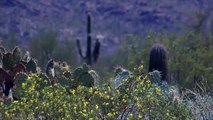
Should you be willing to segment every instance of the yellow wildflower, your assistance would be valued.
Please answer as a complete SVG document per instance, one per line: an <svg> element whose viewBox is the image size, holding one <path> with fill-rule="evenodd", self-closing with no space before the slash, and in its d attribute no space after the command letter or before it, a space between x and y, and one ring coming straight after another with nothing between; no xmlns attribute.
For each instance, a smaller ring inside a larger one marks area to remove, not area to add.
<svg viewBox="0 0 213 120"><path fill-rule="evenodd" d="M95 106L96 110L99 109L99 106L97 105Z"/></svg>

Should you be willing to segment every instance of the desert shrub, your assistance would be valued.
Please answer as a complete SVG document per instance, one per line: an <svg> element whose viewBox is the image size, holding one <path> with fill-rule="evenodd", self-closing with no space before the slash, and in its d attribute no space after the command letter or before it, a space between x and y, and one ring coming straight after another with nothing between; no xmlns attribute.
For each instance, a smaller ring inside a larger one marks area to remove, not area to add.
<svg viewBox="0 0 213 120"><path fill-rule="evenodd" d="M185 92L183 96L184 100L188 107L190 111L194 118L195 119L202 119L206 120L213 119L213 98L211 96L207 95L201 95L197 93L193 92L189 90Z"/></svg>
<svg viewBox="0 0 213 120"><path fill-rule="evenodd" d="M48 60L53 57L54 51L55 49L58 45L57 36L56 32L52 31L46 31L44 32L43 32L39 35L33 38L29 46L29 50L31 51L32 56L38 59L39 63L41 63L41 65L45 65L42 63L47 63Z"/></svg>
<svg viewBox="0 0 213 120"><path fill-rule="evenodd" d="M76 66L76 54L74 45L73 41L69 40L67 40L64 42L63 43L58 41L58 37L56 32L49 30L50 31L45 31L40 34L37 36L33 37L29 46L29 50L32 56L36 58L37 58L38 62L41 66L45 66L49 59L54 59L60 61L67 61L67 63L72 64L70 65Z"/></svg>
<svg viewBox="0 0 213 120"><path fill-rule="evenodd" d="M110 83L104 84L98 87L92 87L78 86L77 88L73 89L57 83L53 85L40 86L40 82L45 82L45 80L41 79L36 74L32 74L27 78L26 82L22 83L21 91L24 93L21 99L17 101L8 101L0 102L1 106L0 113L1 118L6 119L73 119L138 119L152 119L156 118L163 119L191 119L190 113L187 107L184 103L173 101L166 96L164 94L159 86L151 83L151 82L147 76L141 77L140 74L142 67L138 67L140 68L128 74L129 77L120 77L127 79L122 81L119 86L115 87ZM120 74L121 76L124 74Z"/></svg>

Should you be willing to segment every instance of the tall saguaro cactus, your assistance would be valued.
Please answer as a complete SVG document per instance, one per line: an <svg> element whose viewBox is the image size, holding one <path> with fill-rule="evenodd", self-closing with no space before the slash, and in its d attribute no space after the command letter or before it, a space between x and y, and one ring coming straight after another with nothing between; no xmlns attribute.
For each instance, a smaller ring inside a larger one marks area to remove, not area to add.
<svg viewBox="0 0 213 120"><path fill-rule="evenodd" d="M92 51L92 43L91 28L91 18L90 14L88 14L87 19L87 46L86 53L87 54L83 55L81 47L80 41L81 40L77 39L77 48L78 46L79 55L84 59L85 59L87 64L91 65L96 62L97 62L99 56L100 46L100 41L97 39L96 38L95 45L93 50L93 54Z"/></svg>

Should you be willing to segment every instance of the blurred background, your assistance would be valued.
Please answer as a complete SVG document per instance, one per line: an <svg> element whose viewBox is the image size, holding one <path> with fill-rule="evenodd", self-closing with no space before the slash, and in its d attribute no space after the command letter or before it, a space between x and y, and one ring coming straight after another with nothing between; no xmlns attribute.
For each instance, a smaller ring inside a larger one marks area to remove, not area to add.
<svg viewBox="0 0 213 120"><path fill-rule="evenodd" d="M103 82L110 77L112 72L116 66L121 66L127 69L132 70L140 64L144 64L144 71L147 72L147 68L149 51L150 46L154 43L159 43L163 44L167 47L169 54L169 68L171 81L185 87L192 88L202 84L205 86L205 90L210 90L213 86L213 61L213 0L104 0L41 0L0 0L0 37L1 43L7 50L11 50L17 45L21 47L23 51L30 51L31 55L37 59L39 66L45 66L50 56L58 61L66 61L73 69L84 62L80 57L77 50L76 39L80 39L84 54L86 49L87 31L87 13L91 13L92 37L92 46L97 37L101 42L100 55L98 62L92 65L93 69L97 70L101 77L104 79Z"/></svg>

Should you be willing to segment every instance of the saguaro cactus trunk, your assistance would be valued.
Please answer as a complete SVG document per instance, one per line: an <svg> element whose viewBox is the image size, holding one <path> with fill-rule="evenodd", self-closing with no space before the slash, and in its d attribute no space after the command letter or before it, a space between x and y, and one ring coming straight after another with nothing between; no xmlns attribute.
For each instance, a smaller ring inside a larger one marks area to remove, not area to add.
<svg viewBox="0 0 213 120"><path fill-rule="evenodd" d="M91 47L92 43L91 45L91 38L92 40L91 35L91 17L88 13L87 20L87 47L86 56L88 56L87 61L87 63L91 65L92 64L91 51Z"/></svg>
<svg viewBox="0 0 213 120"><path fill-rule="evenodd" d="M86 63L90 65L91 65L96 62L99 56L100 46L100 42L97 38L95 44L93 51L93 54L92 51L92 39L91 30L92 32L91 25L91 16L89 13L87 16L87 44L86 55L83 55L81 47L80 41L81 40L77 39L77 45L79 53L79 55L83 58L81 59L85 59Z"/></svg>

